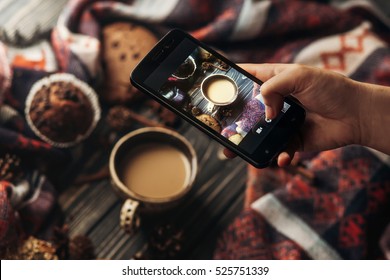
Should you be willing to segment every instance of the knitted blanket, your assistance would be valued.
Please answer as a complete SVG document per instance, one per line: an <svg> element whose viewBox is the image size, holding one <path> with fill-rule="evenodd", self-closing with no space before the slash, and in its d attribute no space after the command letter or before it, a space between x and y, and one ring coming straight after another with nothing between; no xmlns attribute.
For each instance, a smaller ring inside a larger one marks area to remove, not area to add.
<svg viewBox="0 0 390 280"><path fill-rule="evenodd" d="M7 32L0 43L0 155L13 154L27 159L27 171L23 173L31 190L22 198L31 197L35 190L42 190L43 181L31 175L38 173L42 176L46 171L39 163L62 163L74 160L67 149L58 149L37 138L27 124L24 114L25 100L33 83L48 74L59 72L69 72L98 90L104 78L101 59L101 30L105 23L116 21L129 21L144 25L160 37L171 28L178 27L220 50L235 62L263 63L268 62L301 63L335 71L360 81L390 86L390 18L390 8L386 1L310 0L219 0L211 1L189 0L144 0L124 1L72 0L67 3L54 27L47 30L47 35ZM390 175L388 156L362 147L347 147L333 151L324 152L306 159L303 163L315 176L313 181L306 181L299 175L286 175L284 170L276 169L256 170L249 166L247 203L242 215L221 235L214 258L229 258L240 259L255 258L298 259L302 258L325 259L388 258L389 229L385 235L390 216ZM14 185L10 177L2 177L0 186L0 245L6 244L12 230L12 204L6 190ZM0 7L8 17L1 17L4 29L20 22L38 7L44 15L45 9L38 0L19 8L19 13L12 13L11 1L5 0ZM55 195L51 184L46 189L52 194L43 212L50 213ZM39 215L34 230L39 230L43 215ZM34 210L26 211L36 218ZM23 35L28 41L21 44Z"/></svg>

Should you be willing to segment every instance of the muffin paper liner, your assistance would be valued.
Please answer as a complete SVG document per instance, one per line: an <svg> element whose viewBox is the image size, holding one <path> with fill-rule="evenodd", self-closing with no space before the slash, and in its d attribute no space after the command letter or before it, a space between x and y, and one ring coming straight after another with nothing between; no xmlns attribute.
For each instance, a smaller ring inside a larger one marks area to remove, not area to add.
<svg viewBox="0 0 390 280"><path fill-rule="evenodd" d="M26 99L25 114L27 122L30 127L33 131L39 138L55 147L64 148L70 147L75 145L79 143L90 135L96 126L99 120L101 115L101 111L97 95L95 91L86 83L75 77L74 75L66 73L57 73L43 78L34 83ZM93 113L94 114L91 125L88 129L83 135L79 135L74 141L68 142L57 142L52 140L40 132L31 119L30 114L31 104L34 97L37 92L44 86L49 86L54 82L68 82L79 88L83 92L90 102L92 107Z"/></svg>

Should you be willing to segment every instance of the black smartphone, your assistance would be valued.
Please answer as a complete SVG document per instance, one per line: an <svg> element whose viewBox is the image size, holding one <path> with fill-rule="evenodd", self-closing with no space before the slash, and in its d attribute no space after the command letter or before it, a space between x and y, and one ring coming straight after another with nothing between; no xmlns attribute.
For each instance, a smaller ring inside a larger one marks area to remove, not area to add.
<svg viewBox="0 0 390 280"><path fill-rule="evenodd" d="M133 71L130 78L132 84L141 91L146 93L225 146L254 166L260 168L266 167L286 146L289 140L303 122L305 117L305 110L291 99L286 97L281 113L273 120L265 119L265 106L259 89L262 82L242 69L214 50L183 31L175 29L164 36L136 67Z"/></svg>

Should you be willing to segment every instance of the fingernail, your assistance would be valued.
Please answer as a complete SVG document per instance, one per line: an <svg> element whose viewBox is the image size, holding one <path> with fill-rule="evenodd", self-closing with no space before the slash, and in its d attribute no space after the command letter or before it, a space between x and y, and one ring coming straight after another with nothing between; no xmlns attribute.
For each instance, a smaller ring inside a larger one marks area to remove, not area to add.
<svg viewBox="0 0 390 280"><path fill-rule="evenodd" d="M267 119L271 119L271 121L274 117L274 113L273 110L270 106L266 106L265 109L265 114Z"/></svg>

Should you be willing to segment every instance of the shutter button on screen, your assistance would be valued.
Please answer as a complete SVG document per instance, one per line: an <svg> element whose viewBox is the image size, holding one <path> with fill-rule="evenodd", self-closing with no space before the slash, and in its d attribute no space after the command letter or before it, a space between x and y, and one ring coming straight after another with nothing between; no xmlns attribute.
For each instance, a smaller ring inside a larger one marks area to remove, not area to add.
<svg viewBox="0 0 390 280"><path fill-rule="evenodd" d="M272 121L271 119L267 119L265 116L265 114L262 114L259 121L256 124L252 129L252 133L257 134L261 134L262 131L267 127L271 125Z"/></svg>

